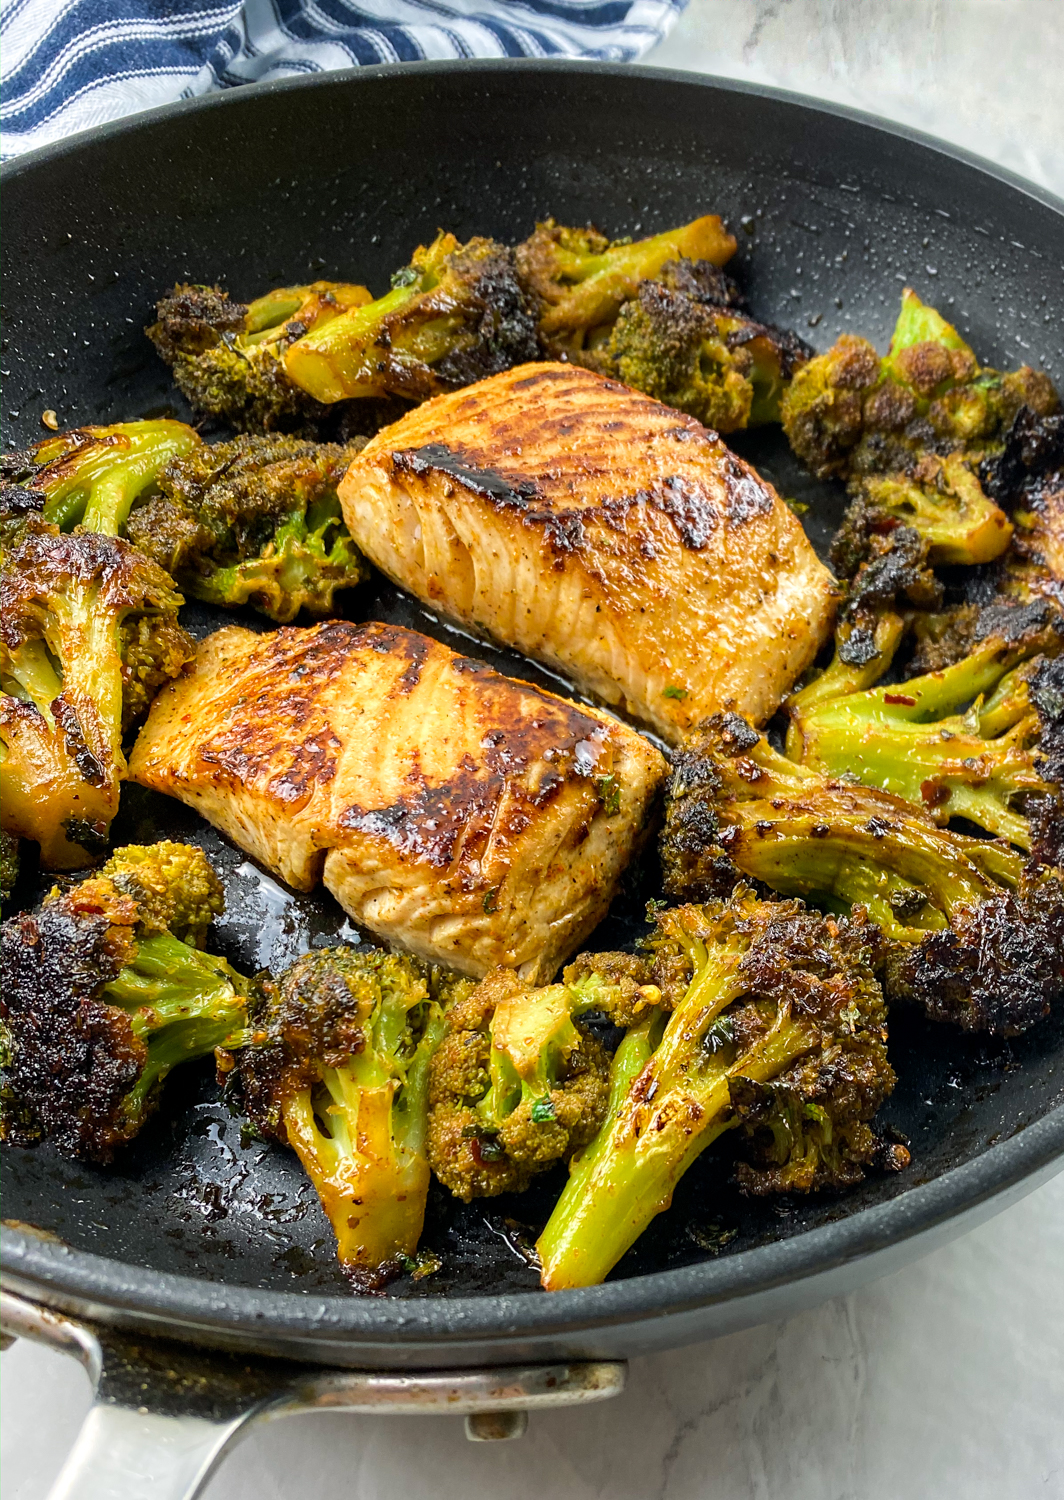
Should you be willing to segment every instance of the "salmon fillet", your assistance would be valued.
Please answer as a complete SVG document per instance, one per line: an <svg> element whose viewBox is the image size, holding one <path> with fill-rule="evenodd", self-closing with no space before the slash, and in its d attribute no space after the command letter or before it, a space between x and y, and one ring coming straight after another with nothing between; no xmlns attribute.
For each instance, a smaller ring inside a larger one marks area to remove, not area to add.
<svg viewBox="0 0 1064 1500"><path fill-rule="evenodd" d="M816 557L798 521L769 485L697 421L593 372L565 364L528 364L427 402L378 434L354 460L339 488L345 519L359 547L394 581L462 625L560 669L580 689L652 726L671 743L710 713L732 709L762 724L812 659L831 628L835 597L832 576Z"/></svg>
<svg viewBox="0 0 1064 1500"><path fill-rule="evenodd" d="M397 626L333 621L308 629L288 628L262 635L230 626L202 642L190 671L158 694L129 762L131 779L186 802L293 887L308 891L321 879L352 918L384 939L478 978L502 963L538 984L546 981L603 917L624 867L644 835L666 766L661 754L637 733L607 716L503 676L423 635Z"/></svg>

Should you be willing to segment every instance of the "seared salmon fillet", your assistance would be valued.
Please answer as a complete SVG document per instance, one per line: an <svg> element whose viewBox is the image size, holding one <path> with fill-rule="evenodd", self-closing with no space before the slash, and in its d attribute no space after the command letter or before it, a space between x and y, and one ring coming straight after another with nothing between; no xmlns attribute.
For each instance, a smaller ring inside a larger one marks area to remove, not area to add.
<svg viewBox="0 0 1064 1500"><path fill-rule="evenodd" d="M835 596L832 577L816 557L797 519L769 485L696 420L583 368L559 363L528 364L427 402L375 436L352 463L339 489L346 523L361 549L394 581L459 623L559 669L582 690L652 726L671 742L711 713L731 708L762 724L812 659L831 628Z"/></svg>
<svg viewBox="0 0 1064 1500"><path fill-rule="evenodd" d="M310 890L320 878L353 919L388 941L479 978L501 963L537 983L545 982L604 915L622 871L646 831L666 761L642 736L606 715L513 680L416 632L396 626L332 621L309 629L287 628L263 635L230 626L202 641L191 669L157 696L130 760L131 779L186 802L295 888Z"/></svg>

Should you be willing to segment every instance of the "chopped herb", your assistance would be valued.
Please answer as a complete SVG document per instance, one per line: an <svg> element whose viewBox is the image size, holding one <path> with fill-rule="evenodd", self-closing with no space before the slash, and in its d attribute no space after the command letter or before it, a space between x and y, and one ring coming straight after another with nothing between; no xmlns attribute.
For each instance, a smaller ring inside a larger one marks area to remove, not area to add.
<svg viewBox="0 0 1064 1500"><path fill-rule="evenodd" d="M553 1103L549 1095L533 1102L531 1109L531 1118L533 1123L538 1124L552 1122L556 1117Z"/></svg>
<svg viewBox="0 0 1064 1500"><path fill-rule="evenodd" d="M595 779L594 783L596 792L603 809L608 816L620 812L620 791L616 776L612 774L606 774Z"/></svg>
<svg viewBox="0 0 1064 1500"><path fill-rule="evenodd" d="M663 689L662 696L672 699L681 700L685 698L688 694L688 690L675 685L669 684Z"/></svg>
<svg viewBox="0 0 1064 1500"><path fill-rule="evenodd" d="M414 1256L401 1255L399 1259L403 1269L413 1280L418 1281L440 1270L442 1266L442 1258L437 1254L429 1250L418 1250Z"/></svg>
<svg viewBox="0 0 1064 1500"><path fill-rule="evenodd" d="M487 891L483 899L483 911L487 914L492 914L498 911L498 903L499 887L493 887Z"/></svg>

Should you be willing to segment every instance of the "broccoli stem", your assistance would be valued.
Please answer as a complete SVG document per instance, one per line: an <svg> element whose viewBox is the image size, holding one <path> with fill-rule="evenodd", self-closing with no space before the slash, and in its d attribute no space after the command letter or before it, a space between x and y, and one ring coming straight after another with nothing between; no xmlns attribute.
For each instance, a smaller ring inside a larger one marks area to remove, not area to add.
<svg viewBox="0 0 1064 1500"><path fill-rule="evenodd" d="M860 493L865 502L915 528L928 546L928 561L932 564L976 565L991 562L1006 551L1014 529L1002 509L985 495L977 478L957 454L941 462L941 482L923 483L901 474L870 477L863 482Z"/></svg>
<svg viewBox="0 0 1064 1500"><path fill-rule="evenodd" d="M540 331L548 336L576 327L593 328L611 321L624 301L631 297L641 281L655 278L669 261L682 259L705 260L722 267L737 247L717 216L705 216L691 223L639 241L612 244L598 254L557 244L553 252L557 281L572 290L557 306L545 309L540 318Z"/></svg>
<svg viewBox="0 0 1064 1500"><path fill-rule="evenodd" d="M999 640L993 640L949 668L888 687L849 693L817 703L799 693L791 703L792 720L787 750L803 763L832 775L853 774L863 782L927 807L942 822L959 815L1027 850L1032 846L1028 820L1009 804L1017 795L1051 790L1036 768L1037 756L1030 742L1038 736L1038 717L1029 704L1023 711L1023 682L1009 672L1008 682L983 714L982 696L990 689L1002 689L1010 653Z"/></svg>
<svg viewBox="0 0 1064 1500"><path fill-rule="evenodd" d="M1020 855L998 845L941 830L918 814L906 818L902 804L882 808L882 822L869 815L868 793L839 786L818 796L814 811L792 806L777 812L770 801L742 802L729 807L730 827L723 831L729 854L742 871L786 895L835 898L850 903L862 903L889 938L918 943L928 930L942 930L954 913L1000 894L999 886L1018 887L1024 865ZM903 924L895 914L895 906L906 912L916 905L916 916Z"/></svg>
<svg viewBox="0 0 1064 1500"><path fill-rule="evenodd" d="M50 706L62 691L62 682L44 641L31 640L25 642L9 655L8 670L3 673L2 690L16 697L34 704L50 726L55 725Z"/></svg>
<svg viewBox="0 0 1064 1500"><path fill-rule="evenodd" d="M126 1097L125 1110L133 1119L141 1118L154 1091L176 1064L212 1053L216 1047L238 1048L247 1037L246 984L224 959L199 951L167 932L141 937L135 956L102 991L102 999L129 1012L133 1034L147 1044L147 1056L140 1076Z"/></svg>
<svg viewBox="0 0 1064 1500"><path fill-rule="evenodd" d="M536 1247L543 1267L542 1283L549 1290L599 1284L657 1215L668 1208L676 1185L696 1158L739 1120L731 1108L729 1080L740 1076L760 1083L771 1079L817 1042L817 1030L784 1013L769 1031L729 1065L726 1049L706 1054L704 1043L712 1020L742 992L742 986L718 966L712 964L670 1018L660 1045L626 1091L598 1137L574 1162L570 1178ZM626 1073L646 1042L640 1036L620 1065Z"/></svg>
<svg viewBox="0 0 1064 1500"><path fill-rule="evenodd" d="M288 1139L315 1186L336 1235L341 1264L373 1269L415 1251L421 1233L430 1174L426 1150L430 1061L443 1036L445 1021L440 1007L432 1004L416 1048L403 1062L409 1024L410 992L382 996L364 1051L351 1055L342 1067L323 1069L318 1084L297 1091L284 1102L282 1114Z"/></svg>
<svg viewBox="0 0 1064 1500"><path fill-rule="evenodd" d="M886 611L876 619L869 651L858 653L854 651L854 626L845 620L837 629L835 651L831 664L805 687L792 695L785 704L790 717L786 745L787 756L793 760L802 760L801 723L823 705L845 696L870 689L888 669L905 633L906 626L902 616Z"/></svg>
<svg viewBox="0 0 1064 1500"><path fill-rule="evenodd" d="M179 421L161 420L116 424L109 427L84 429L95 439L82 450L71 448L68 435L40 444L35 452L40 463L58 463L57 478L41 477L47 496L43 513L44 519L66 531L78 523L88 530L116 536L123 534L130 510L139 496L152 486L169 460L187 453L202 441L192 429Z"/></svg>
<svg viewBox="0 0 1064 1500"><path fill-rule="evenodd" d="M434 284L434 278L430 273L395 288L375 301L348 311L316 328L292 344L284 355L284 367L293 383L324 405L353 397L383 395L385 391L377 372L379 357L377 342L384 320ZM394 350L393 357L401 358L402 351Z"/></svg>

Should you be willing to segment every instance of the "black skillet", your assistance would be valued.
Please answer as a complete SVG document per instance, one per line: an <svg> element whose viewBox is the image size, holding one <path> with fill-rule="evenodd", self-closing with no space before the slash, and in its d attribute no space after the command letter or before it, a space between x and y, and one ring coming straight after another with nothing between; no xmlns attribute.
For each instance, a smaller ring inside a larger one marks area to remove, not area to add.
<svg viewBox="0 0 1064 1500"><path fill-rule="evenodd" d="M1041 364L1064 389L1064 205L1004 173L898 128L744 85L625 67L503 62L389 66L247 89L152 112L35 153L5 170L5 417L8 442L38 438L42 410L55 408L62 426L184 410L141 332L157 295L176 279L223 282L237 297L320 276L365 281L376 291L438 227L517 241L544 215L639 236L713 210L724 214L741 242L734 266L760 318L792 327L820 348L850 329L886 345L904 283L944 310L990 365ZM617 1359L782 1315L895 1267L1033 1187L1064 1159L1064 1014L1015 1043L969 1040L902 1015L892 1022L891 1053L900 1081L885 1117L912 1142L912 1168L843 1196L765 1205L743 1201L729 1184L727 1153L709 1153L605 1287L543 1296L523 1256L560 1186L553 1176L522 1197L461 1207L434 1189L423 1242L442 1259L436 1275L395 1283L383 1299L354 1296L337 1271L326 1222L292 1155L242 1142L206 1067L172 1078L160 1116L112 1170L65 1163L48 1150L5 1153L3 1263L8 1292L106 1324L202 1344L358 1368L495 1367L513 1361ZM219 933L228 955L243 968L280 963L304 947L355 934L329 898L292 897L185 809L130 787L117 836L200 840L225 871L231 910ZM808 530L821 547L839 515L839 494L802 476L776 432L735 441L783 492L808 502ZM445 628L379 578L347 601L352 617L401 620L436 635ZM597 943L632 938L657 877L653 861L630 877ZM519 657L499 652L493 658L516 676L551 681ZM34 1313L9 1303L10 1325L40 1332ZM219 612L188 610L197 634L223 623ZM585 1390L614 1376L564 1377ZM19 893L28 901L40 886L29 871ZM517 1381L509 1404L535 1404Z"/></svg>

